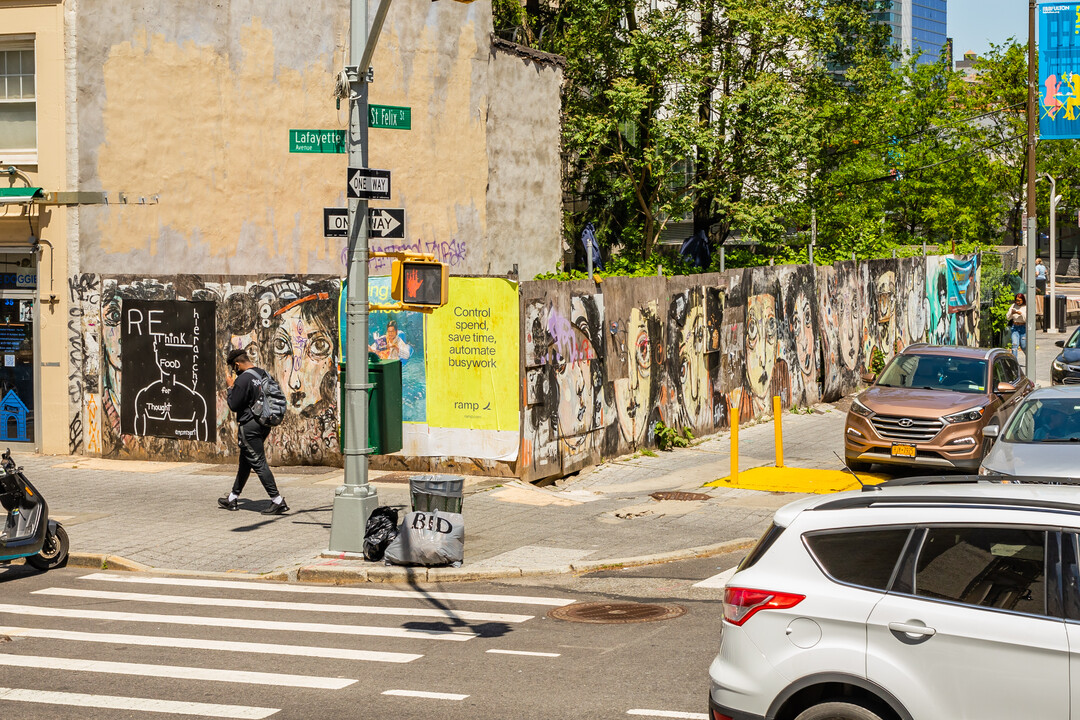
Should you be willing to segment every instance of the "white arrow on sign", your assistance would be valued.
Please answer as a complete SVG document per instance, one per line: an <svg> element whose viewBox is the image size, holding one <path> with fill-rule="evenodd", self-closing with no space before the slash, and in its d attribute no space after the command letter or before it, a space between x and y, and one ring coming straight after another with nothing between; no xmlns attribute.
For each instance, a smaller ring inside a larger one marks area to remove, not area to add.
<svg viewBox="0 0 1080 720"><path fill-rule="evenodd" d="M402 224L389 213L384 211L376 210L370 215L371 225L371 232L385 236L389 235Z"/></svg>

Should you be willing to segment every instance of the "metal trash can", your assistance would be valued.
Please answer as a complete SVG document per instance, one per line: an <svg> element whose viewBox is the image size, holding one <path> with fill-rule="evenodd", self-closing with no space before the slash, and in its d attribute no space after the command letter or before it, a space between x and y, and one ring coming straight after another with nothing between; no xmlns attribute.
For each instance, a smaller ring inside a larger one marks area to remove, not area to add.
<svg viewBox="0 0 1080 720"><path fill-rule="evenodd" d="M435 510L454 513L461 513L463 494L464 477L451 475L418 475L410 478L409 482L412 507L412 511L427 512Z"/></svg>
<svg viewBox="0 0 1080 720"><path fill-rule="evenodd" d="M1055 296L1055 322L1057 326L1057 331L1061 333L1065 333L1067 329L1067 296L1059 294Z"/></svg>

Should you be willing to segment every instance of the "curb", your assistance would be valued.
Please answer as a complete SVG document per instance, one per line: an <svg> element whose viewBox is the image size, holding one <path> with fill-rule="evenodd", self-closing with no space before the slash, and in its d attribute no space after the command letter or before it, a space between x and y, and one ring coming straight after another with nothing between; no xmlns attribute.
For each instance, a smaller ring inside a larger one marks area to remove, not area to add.
<svg viewBox="0 0 1080 720"><path fill-rule="evenodd" d="M280 570L265 574L179 570L152 567L114 554L70 553L67 567L224 579L262 580L268 582L298 582L333 585L348 585L372 582L407 584L501 580L515 578L573 574L638 567L718 555L750 547L755 538L740 538L720 543L661 553L548 566L494 568L450 567L406 567L378 565L364 566L325 564L302 566L293 571Z"/></svg>

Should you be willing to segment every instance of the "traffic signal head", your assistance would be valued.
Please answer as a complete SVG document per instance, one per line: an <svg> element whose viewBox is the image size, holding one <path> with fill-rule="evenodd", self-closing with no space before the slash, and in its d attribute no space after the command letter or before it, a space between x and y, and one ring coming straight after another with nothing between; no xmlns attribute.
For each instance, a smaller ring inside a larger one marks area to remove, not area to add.
<svg viewBox="0 0 1080 720"><path fill-rule="evenodd" d="M436 308L446 304L448 300L448 266L443 263L428 261L405 260L394 262L392 266L392 298L407 306L418 306L424 308Z"/></svg>

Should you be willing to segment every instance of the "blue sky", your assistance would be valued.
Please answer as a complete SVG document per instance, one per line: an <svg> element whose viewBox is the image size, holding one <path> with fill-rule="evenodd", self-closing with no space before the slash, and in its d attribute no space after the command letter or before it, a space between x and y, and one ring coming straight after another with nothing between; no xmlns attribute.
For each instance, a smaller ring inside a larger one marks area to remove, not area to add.
<svg viewBox="0 0 1080 720"><path fill-rule="evenodd" d="M1015 37L1022 42L1027 41L1028 3L1023 0L948 0L948 35L954 39L955 59L961 59L964 52L970 49L981 55L989 49L990 42L1001 44L1010 37Z"/></svg>

